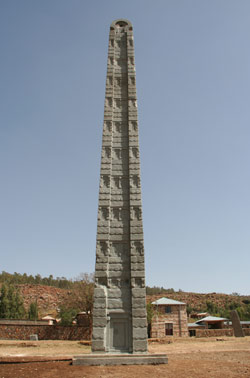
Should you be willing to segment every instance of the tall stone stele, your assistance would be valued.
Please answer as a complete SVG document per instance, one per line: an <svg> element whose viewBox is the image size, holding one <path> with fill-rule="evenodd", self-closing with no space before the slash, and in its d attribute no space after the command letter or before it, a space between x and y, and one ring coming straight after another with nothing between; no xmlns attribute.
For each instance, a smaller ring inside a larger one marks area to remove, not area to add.
<svg viewBox="0 0 250 378"><path fill-rule="evenodd" d="M133 29L131 24L128 20L120 19L113 22L110 28L105 103L102 148L98 216L95 275L95 282L93 320L92 352L105 353L147 353L147 331L143 234L141 197L137 105Z"/></svg>

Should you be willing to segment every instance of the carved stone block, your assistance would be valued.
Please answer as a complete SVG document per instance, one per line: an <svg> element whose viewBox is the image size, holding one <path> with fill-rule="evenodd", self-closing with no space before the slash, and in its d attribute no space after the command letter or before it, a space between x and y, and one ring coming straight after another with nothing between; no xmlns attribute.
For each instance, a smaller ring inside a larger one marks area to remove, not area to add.
<svg viewBox="0 0 250 378"><path fill-rule="evenodd" d="M98 214L95 275L95 283L93 317L93 335L92 350L96 352L109 351L113 352L147 353L147 326L146 322L145 293L144 253L142 219L139 146L138 137L138 124L133 34L131 22L124 20L117 20L112 23L110 32L104 115Z"/></svg>

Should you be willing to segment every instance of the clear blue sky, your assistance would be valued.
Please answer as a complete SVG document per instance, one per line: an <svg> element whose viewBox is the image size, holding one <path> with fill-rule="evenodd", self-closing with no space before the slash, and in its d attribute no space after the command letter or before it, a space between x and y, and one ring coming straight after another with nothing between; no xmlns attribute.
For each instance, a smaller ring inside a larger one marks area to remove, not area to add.
<svg viewBox="0 0 250 378"><path fill-rule="evenodd" d="M199 292L217 292L250 294L249 270L250 264L250 147L250 2L246 0L125 0L1 0L0 5L0 254L0 271L59 276L73 278L81 273L94 271L102 129L109 26L115 18L127 18L132 22L134 29L139 119L147 285L154 285Z"/></svg>

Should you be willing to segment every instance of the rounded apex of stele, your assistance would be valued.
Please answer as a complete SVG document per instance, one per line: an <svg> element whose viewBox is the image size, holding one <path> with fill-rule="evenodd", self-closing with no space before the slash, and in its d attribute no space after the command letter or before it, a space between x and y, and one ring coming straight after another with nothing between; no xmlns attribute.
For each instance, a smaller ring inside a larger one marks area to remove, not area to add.
<svg viewBox="0 0 250 378"><path fill-rule="evenodd" d="M110 27L112 30L120 28L128 27L130 31L131 29L132 31L132 25L130 21L126 19L117 19L112 22Z"/></svg>

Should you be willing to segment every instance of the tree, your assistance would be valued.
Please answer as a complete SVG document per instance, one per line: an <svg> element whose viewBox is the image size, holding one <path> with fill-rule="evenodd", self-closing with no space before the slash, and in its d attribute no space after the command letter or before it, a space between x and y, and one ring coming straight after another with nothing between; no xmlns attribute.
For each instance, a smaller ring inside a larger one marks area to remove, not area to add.
<svg viewBox="0 0 250 378"><path fill-rule="evenodd" d="M20 295L19 291L17 290L16 289L15 296L16 312L15 318L18 319L22 319L26 316L26 312L24 307L23 300Z"/></svg>
<svg viewBox="0 0 250 378"><path fill-rule="evenodd" d="M28 316L29 319L32 320L37 320L38 318L38 309L37 302L32 302L29 307Z"/></svg>
<svg viewBox="0 0 250 378"><path fill-rule="evenodd" d="M6 285L2 285L0 299L0 318L9 318L9 308L8 291Z"/></svg>
<svg viewBox="0 0 250 378"><path fill-rule="evenodd" d="M149 302L149 304L148 302L146 306L147 316L147 326L148 336L150 339L151 335L151 326L153 317L155 313L154 308L151 302Z"/></svg>
<svg viewBox="0 0 250 378"><path fill-rule="evenodd" d="M187 315L190 316L190 314L194 311L193 307L189 304L187 304L187 310L186 308L187 312Z"/></svg>
<svg viewBox="0 0 250 378"><path fill-rule="evenodd" d="M92 274L83 273L77 277L71 290L70 294L66 300L64 301L63 305L60 309L60 315L62 320L62 316L68 319L68 316L72 316L69 314L75 314L74 316L79 312L85 312L89 320L89 324L91 324L92 316L93 304L94 282L94 275Z"/></svg>
<svg viewBox="0 0 250 378"><path fill-rule="evenodd" d="M41 284L42 278L40 274L37 274L35 277L35 284Z"/></svg>
<svg viewBox="0 0 250 378"><path fill-rule="evenodd" d="M0 318L9 319L20 319L24 317L25 315L25 310L23 304L23 302L19 294L18 290L16 290L11 284L8 288L6 285L2 285L0 299Z"/></svg>
<svg viewBox="0 0 250 378"><path fill-rule="evenodd" d="M146 307L147 313L147 323L150 324L151 324L153 316L154 316L154 308L151 302L150 302L146 304L148 305Z"/></svg>
<svg viewBox="0 0 250 378"><path fill-rule="evenodd" d="M206 310L210 315L214 315L214 316L218 315L219 310L217 305L210 301L206 301Z"/></svg>
<svg viewBox="0 0 250 378"><path fill-rule="evenodd" d="M15 290L13 286L11 284L8 289L7 296L9 305L8 314L8 318L10 319L14 319L16 318L17 308L16 300L15 295Z"/></svg>
<svg viewBox="0 0 250 378"><path fill-rule="evenodd" d="M72 324L73 319L75 318L78 312L78 310L73 308L67 308L63 306L60 309L60 315L61 321L60 319L60 324L64 326L71 326Z"/></svg>

